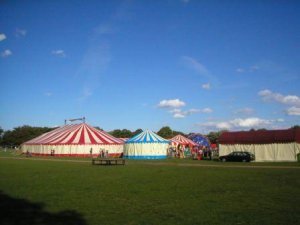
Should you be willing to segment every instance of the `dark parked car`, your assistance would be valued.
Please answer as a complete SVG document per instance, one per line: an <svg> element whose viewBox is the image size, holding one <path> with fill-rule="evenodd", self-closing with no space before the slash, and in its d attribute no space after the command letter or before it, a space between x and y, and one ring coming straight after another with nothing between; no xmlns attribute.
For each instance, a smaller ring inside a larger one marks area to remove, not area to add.
<svg viewBox="0 0 300 225"><path fill-rule="evenodd" d="M219 159L220 160L223 162L229 161L236 162L249 162L255 160L255 155L249 152L245 152L237 151L224 156L220 156Z"/></svg>

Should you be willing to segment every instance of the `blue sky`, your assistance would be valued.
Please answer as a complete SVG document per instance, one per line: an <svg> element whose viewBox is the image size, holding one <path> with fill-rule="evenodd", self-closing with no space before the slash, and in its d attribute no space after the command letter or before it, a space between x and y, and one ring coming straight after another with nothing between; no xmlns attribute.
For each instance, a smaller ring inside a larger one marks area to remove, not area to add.
<svg viewBox="0 0 300 225"><path fill-rule="evenodd" d="M24 125L52 127L63 124L65 119L85 116L88 123L102 128L107 131L124 128L134 130L139 128L157 131L163 126L188 133L193 132L207 133L224 129L233 130L248 130L252 128L282 129L300 124L300 1L294 1L226 1L167 0L162 1L5 1L0 4L0 72L1 81L0 96L0 126L5 130Z"/></svg>

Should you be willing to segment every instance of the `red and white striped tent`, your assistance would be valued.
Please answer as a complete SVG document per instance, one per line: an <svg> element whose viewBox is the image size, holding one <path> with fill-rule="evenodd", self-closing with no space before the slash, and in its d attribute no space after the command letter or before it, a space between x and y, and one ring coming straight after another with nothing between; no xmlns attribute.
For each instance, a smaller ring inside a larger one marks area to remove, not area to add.
<svg viewBox="0 0 300 225"><path fill-rule="evenodd" d="M179 134L177 135L171 139L170 140L173 145L187 145L191 147L196 146L197 146L197 143L196 143L189 139Z"/></svg>
<svg viewBox="0 0 300 225"><path fill-rule="evenodd" d="M118 157L122 155L124 145L123 141L110 135L103 131L94 128L85 123L81 123L79 124L73 124L65 125L49 132L43 134L37 137L22 144L22 152L29 152L33 155L51 155L51 151L55 150L54 151L55 156L78 156L85 157L90 156L91 151L93 156L99 155L102 150L108 152L109 156L114 157Z"/></svg>
<svg viewBox="0 0 300 225"><path fill-rule="evenodd" d="M130 139L131 138L118 138L121 139L125 144L126 141Z"/></svg>

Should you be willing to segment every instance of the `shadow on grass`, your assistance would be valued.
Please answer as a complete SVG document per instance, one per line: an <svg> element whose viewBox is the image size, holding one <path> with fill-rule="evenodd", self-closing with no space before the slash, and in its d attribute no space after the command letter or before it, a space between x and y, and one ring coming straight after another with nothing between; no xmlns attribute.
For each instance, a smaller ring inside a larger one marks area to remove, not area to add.
<svg viewBox="0 0 300 225"><path fill-rule="evenodd" d="M40 203L33 203L27 200L23 199L19 199L13 198L7 195L0 191L0 224L3 225L61 225L65 224L72 225L85 225L87 224L83 217L77 212L73 210L68 210L55 213L47 212L44 208L44 204Z"/></svg>

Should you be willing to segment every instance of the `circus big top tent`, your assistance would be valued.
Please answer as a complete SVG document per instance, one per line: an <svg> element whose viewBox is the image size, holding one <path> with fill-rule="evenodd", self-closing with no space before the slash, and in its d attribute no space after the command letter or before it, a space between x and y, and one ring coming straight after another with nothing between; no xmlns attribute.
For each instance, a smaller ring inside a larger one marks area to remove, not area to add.
<svg viewBox="0 0 300 225"><path fill-rule="evenodd" d="M25 152L29 151L33 155L50 155L52 150L54 150L56 156L89 156L92 149L92 155L98 155L101 150L108 151L109 156L115 157L119 157L123 152L123 141L110 135L103 131L98 130L92 127L85 123L78 124L73 124L65 125L35 138L26 142L22 144L22 151Z"/></svg>
<svg viewBox="0 0 300 225"><path fill-rule="evenodd" d="M133 137L125 142L124 151L124 155L126 158L135 159L165 159L167 156L167 150L169 143L169 141L159 136L153 132L148 130L147 130Z"/></svg>

